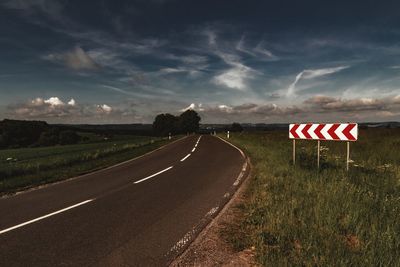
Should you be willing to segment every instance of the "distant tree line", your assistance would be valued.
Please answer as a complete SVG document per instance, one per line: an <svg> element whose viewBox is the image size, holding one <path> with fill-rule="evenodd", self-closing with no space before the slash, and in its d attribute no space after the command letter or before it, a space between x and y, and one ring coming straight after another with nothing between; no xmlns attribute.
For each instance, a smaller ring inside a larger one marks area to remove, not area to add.
<svg viewBox="0 0 400 267"><path fill-rule="evenodd" d="M61 127L52 126L42 121L32 121L12 120L6 119L0 122L0 148L11 148L28 147L43 146L75 144L80 142L81 138L75 131Z"/></svg>
<svg viewBox="0 0 400 267"><path fill-rule="evenodd" d="M56 126L66 127L77 132L91 133L111 138L112 136L117 135L130 135L147 136L151 136L153 133L152 124L139 124L103 124L99 125L91 124L86 124L66 125L60 124Z"/></svg>
<svg viewBox="0 0 400 267"><path fill-rule="evenodd" d="M243 130L243 128L241 124L235 122L231 125L230 130L230 131L235 132L242 132Z"/></svg>
<svg viewBox="0 0 400 267"><path fill-rule="evenodd" d="M155 135L160 136L167 136L170 134L174 135L176 134L180 134L193 133L198 132L199 128L199 124L201 119L199 115L193 110L188 110L177 116L171 114L165 113L167 114L161 114L157 115L153 123L153 131Z"/></svg>

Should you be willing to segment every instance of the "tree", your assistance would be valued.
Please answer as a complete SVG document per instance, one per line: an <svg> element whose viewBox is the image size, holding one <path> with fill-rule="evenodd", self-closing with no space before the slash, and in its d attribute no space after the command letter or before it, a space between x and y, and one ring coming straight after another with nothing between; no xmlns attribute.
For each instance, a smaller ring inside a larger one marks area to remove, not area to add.
<svg viewBox="0 0 400 267"><path fill-rule="evenodd" d="M199 115L193 110L188 110L184 112L179 116L179 127L181 132L184 133L193 133L198 131L199 129L199 124L201 119Z"/></svg>
<svg viewBox="0 0 400 267"><path fill-rule="evenodd" d="M6 147L6 143L5 139L3 135L0 135L0 148L2 148Z"/></svg>
<svg viewBox="0 0 400 267"><path fill-rule="evenodd" d="M199 115L195 111L191 110L187 110L178 117L170 114L161 114L157 115L153 123L153 131L156 135L161 136L167 136L170 132L171 134L184 133L191 133L199 131L199 123L201 119Z"/></svg>
<svg viewBox="0 0 400 267"><path fill-rule="evenodd" d="M81 137L75 132L71 130L66 130L61 132L60 131L59 138L59 142L61 145L74 144L78 143L81 139Z"/></svg>
<svg viewBox="0 0 400 267"><path fill-rule="evenodd" d="M241 124L234 122L231 126L231 131L234 132L242 132L243 130L243 126L242 128Z"/></svg>
<svg viewBox="0 0 400 267"><path fill-rule="evenodd" d="M166 136L170 133L175 135L178 131L177 127L178 125L178 121L177 117L167 113L168 114L161 114L157 115L153 123L153 130L156 135L161 136Z"/></svg>
<svg viewBox="0 0 400 267"><path fill-rule="evenodd" d="M51 131L48 131L42 132L36 145L41 146L52 146L58 144L59 140L58 133L50 130Z"/></svg>
<svg viewBox="0 0 400 267"><path fill-rule="evenodd" d="M0 121L0 132L3 136L5 145L7 147L26 147L31 145L35 143L39 139L41 134L51 128L46 122L38 121L25 121L4 119L3 121Z"/></svg>

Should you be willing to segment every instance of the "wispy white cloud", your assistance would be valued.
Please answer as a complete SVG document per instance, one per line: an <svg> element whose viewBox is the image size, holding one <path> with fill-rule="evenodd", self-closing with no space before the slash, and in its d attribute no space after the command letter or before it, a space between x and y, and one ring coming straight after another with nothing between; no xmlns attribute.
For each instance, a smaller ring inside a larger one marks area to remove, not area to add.
<svg viewBox="0 0 400 267"><path fill-rule="evenodd" d="M208 62L208 58L206 56L194 55L185 55L187 56L178 57L181 61L187 64L196 64L194 65L200 64L202 65L207 63Z"/></svg>
<svg viewBox="0 0 400 267"><path fill-rule="evenodd" d="M121 41L116 41L112 34L104 31L95 31L88 29L79 29L75 30L71 29L57 29L59 28L53 30L60 32L78 40L84 41L93 45L94 46L99 47L123 54L151 55L157 55L164 54L160 49L168 44L167 40L159 38L141 38L137 36L130 37L125 40Z"/></svg>
<svg viewBox="0 0 400 267"><path fill-rule="evenodd" d="M46 103L50 105L51 106L60 106L65 105L65 103L61 101L58 97L50 97L49 99L45 100L44 99L44 103Z"/></svg>
<svg viewBox="0 0 400 267"><path fill-rule="evenodd" d="M120 88L114 86L104 85L99 85L110 90L120 93L127 95L136 96L136 94L132 92L124 90Z"/></svg>
<svg viewBox="0 0 400 267"><path fill-rule="evenodd" d="M189 106L180 110L182 112L189 110L194 110L196 106L195 103L191 103Z"/></svg>
<svg viewBox="0 0 400 267"><path fill-rule="evenodd" d="M271 61L275 61L279 59L278 57L274 55L271 51L267 50L264 46L264 42L259 42L256 47L252 48L247 48L245 42L245 37L243 34L242 36L238 43L237 43L235 48L239 51L257 59L262 60Z"/></svg>
<svg viewBox="0 0 400 267"><path fill-rule="evenodd" d="M15 10L18 14L23 16L26 21L33 24L50 29L56 29L56 27L75 27L79 24L76 21L71 19L65 15L64 9L67 4L67 1L59 0L4 0L0 1L0 5L8 9Z"/></svg>
<svg viewBox="0 0 400 267"><path fill-rule="evenodd" d="M123 60L119 53L116 52L112 50L105 48L98 48L96 49L92 49L85 52L87 56L91 58L93 61L102 66L111 68L116 69L124 69L124 70L132 68L133 64L127 62Z"/></svg>
<svg viewBox="0 0 400 267"><path fill-rule="evenodd" d="M77 104L75 100L72 98L68 103L68 105L75 106Z"/></svg>
<svg viewBox="0 0 400 267"><path fill-rule="evenodd" d="M56 0L5 0L0 4L9 9L14 9L22 11L29 13L37 12L38 11L43 13L52 17L56 17L60 13L63 8L63 2Z"/></svg>
<svg viewBox="0 0 400 267"><path fill-rule="evenodd" d="M162 88L156 87L158 88L152 88L154 87L144 85L140 88L143 89L139 91L135 90L132 90L132 88L127 88L131 90L129 90L120 88L119 87L102 84L99 85L99 86L115 92L117 92L121 94L131 96L136 98L149 99L153 99L155 94L161 95L165 98L169 96L170 97L176 97L176 93L173 92Z"/></svg>
<svg viewBox="0 0 400 267"><path fill-rule="evenodd" d="M215 84L224 86L233 89L241 90L243 91L247 89L247 85L246 81L254 77L253 73L255 72L250 68L246 66L242 65L237 65L227 70L216 76L215 76L213 80Z"/></svg>
<svg viewBox="0 0 400 267"><path fill-rule="evenodd" d="M279 58L275 55L269 50L265 48L263 42L261 42L255 47L254 51L262 55L263 55L272 60L276 60Z"/></svg>
<svg viewBox="0 0 400 267"><path fill-rule="evenodd" d="M168 68L164 68L160 69L160 73L166 74L175 73L185 72L188 70L180 68L176 68L166 67Z"/></svg>
<svg viewBox="0 0 400 267"><path fill-rule="evenodd" d="M113 110L111 106L110 108L110 106L106 104L101 104L103 105L97 105L97 111L101 113L110 114Z"/></svg>
<svg viewBox="0 0 400 267"><path fill-rule="evenodd" d="M289 97L294 96L295 94L295 87L298 82L301 78L303 74L304 71L300 72L300 73L296 75L294 82L288 87L286 96Z"/></svg>
<svg viewBox="0 0 400 267"><path fill-rule="evenodd" d="M239 41L236 46L236 50L237 50L244 53L248 54L254 57L257 55L253 52L245 48L245 37L243 34L241 38Z"/></svg>
<svg viewBox="0 0 400 267"><path fill-rule="evenodd" d="M183 112L188 110L192 110L201 112L205 110L202 103L197 104L193 103L190 104L190 105L185 108L184 108L178 111Z"/></svg>
<svg viewBox="0 0 400 267"><path fill-rule="evenodd" d="M170 67L160 69L159 72L161 74L170 74L183 73L187 73L191 76L194 77L200 75L201 72L202 71L195 68L193 68L181 66L181 67L174 68Z"/></svg>
<svg viewBox="0 0 400 267"><path fill-rule="evenodd" d="M217 42L216 43L217 38L217 34L213 31L208 29L203 32L206 36L208 40L208 45L211 46L216 46Z"/></svg>
<svg viewBox="0 0 400 267"><path fill-rule="evenodd" d="M47 60L55 62L60 62L64 64L69 68L76 70L97 70L101 68L100 64L99 64L87 53L80 47L76 46L73 50L62 53L57 53L49 54L43 57L46 61Z"/></svg>
<svg viewBox="0 0 400 267"><path fill-rule="evenodd" d="M288 97L292 97L296 95L295 89L298 82L302 79L311 79L331 74L338 72L345 69L349 68L349 66L340 66L338 67L329 68L315 69L308 69L304 70L297 74L293 83L288 87L286 95Z"/></svg>
<svg viewBox="0 0 400 267"><path fill-rule="evenodd" d="M222 52L220 51L216 51L215 54L221 58L226 64L230 66L230 68L224 71L217 75L213 78L213 82L218 85L221 85L233 89L244 91L249 88L247 84L248 80L254 78L255 74L260 73L249 66L247 66L240 62L240 58L236 55Z"/></svg>
<svg viewBox="0 0 400 267"><path fill-rule="evenodd" d="M233 109L233 108L227 105L223 104L219 105L218 104L217 108L219 111L228 113L232 113Z"/></svg>
<svg viewBox="0 0 400 267"><path fill-rule="evenodd" d="M302 78L306 79L310 79L326 75L335 73L341 71L341 70L349 68L349 66L340 66L338 67L328 68L318 69L308 70L304 70L303 73Z"/></svg>

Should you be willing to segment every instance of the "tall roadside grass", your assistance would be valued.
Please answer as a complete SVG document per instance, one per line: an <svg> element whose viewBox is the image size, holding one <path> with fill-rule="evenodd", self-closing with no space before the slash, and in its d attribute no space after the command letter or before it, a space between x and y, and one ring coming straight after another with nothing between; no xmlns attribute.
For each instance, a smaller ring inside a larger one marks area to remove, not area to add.
<svg viewBox="0 0 400 267"><path fill-rule="evenodd" d="M107 141L100 143L96 143L49 147L0 150L0 194L8 193L25 188L37 185L72 177L106 167L144 154L168 143L168 140L151 137L133 137L120 140Z"/></svg>
<svg viewBox="0 0 400 267"><path fill-rule="evenodd" d="M260 264L268 266L400 266L400 131L396 129L369 129L360 131L359 141L351 144L351 163L349 173L345 169L346 144L342 142L322 142L321 169L317 171L316 162L316 141L296 141L297 155L296 167L292 163L292 144L286 131L234 134L230 141L244 149L250 157L253 165L253 174L246 192L245 204L240 207L243 216L230 226L224 236L239 250L253 247L256 251L257 259Z"/></svg>

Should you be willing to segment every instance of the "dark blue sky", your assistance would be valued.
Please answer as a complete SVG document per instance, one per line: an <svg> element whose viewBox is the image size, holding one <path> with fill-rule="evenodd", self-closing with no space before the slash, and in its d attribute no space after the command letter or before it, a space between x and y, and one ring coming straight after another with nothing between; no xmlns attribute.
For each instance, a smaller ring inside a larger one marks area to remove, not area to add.
<svg viewBox="0 0 400 267"><path fill-rule="evenodd" d="M151 122L156 114L167 112L177 114L188 107L200 112L204 122L266 122L321 121L379 121L400 119L400 4L393 1L191 1L158 0L122 1L0 0L0 118L37 119L65 123L120 123Z"/></svg>

